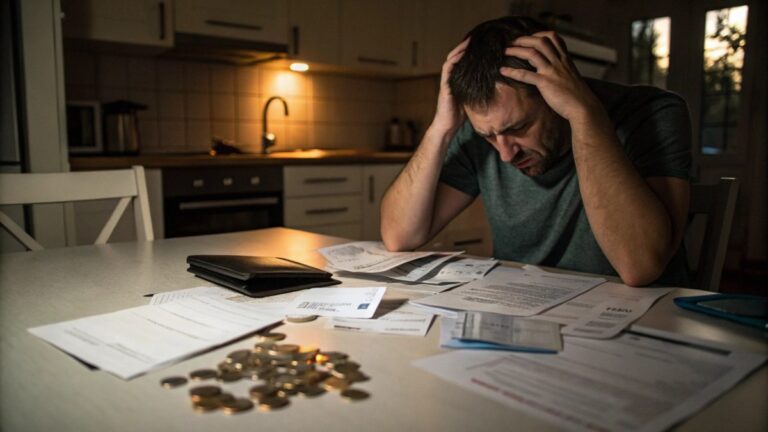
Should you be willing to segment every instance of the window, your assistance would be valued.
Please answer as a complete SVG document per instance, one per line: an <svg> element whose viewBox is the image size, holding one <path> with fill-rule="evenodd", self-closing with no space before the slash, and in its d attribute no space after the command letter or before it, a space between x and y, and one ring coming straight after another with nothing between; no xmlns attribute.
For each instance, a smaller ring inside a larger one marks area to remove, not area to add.
<svg viewBox="0 0 768 432"><path fill-rule="evenodd" d="M734 149L734 139L739 115L742 85L742 72L746 39L748 6L738 6L729 8L707 11L705 25L704 46L700 152L706 155L717 155Z"/></svg>
<svg viewBox="0 0 768 432"><path fill-rule="evenodd" d="M666 88L669 65L670 39L670 17L661 17L656 18L633 21L631 27L631 39L630 82L637 84L648 84L662 88Z"/></svg>

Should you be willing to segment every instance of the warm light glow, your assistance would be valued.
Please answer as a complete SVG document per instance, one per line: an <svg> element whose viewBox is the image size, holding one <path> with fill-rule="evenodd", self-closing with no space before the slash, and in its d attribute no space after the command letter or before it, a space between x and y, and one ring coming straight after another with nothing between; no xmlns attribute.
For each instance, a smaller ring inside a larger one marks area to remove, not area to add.
<svg viewBox="0 0 768 432"><path fill-rule="evenodd" d="M271 81L267 81L266 87L268 93L282 95L290 95L299 94L301 87L301 80L305 77L288 71L276 71Z"/></svg>
<svg viewBox="0 0 768 432"><path fill-rule="evenodd" d="M291 71L300 72L305 72L309 70L309 65L305 63L291 63L289 67Z"/></svg>

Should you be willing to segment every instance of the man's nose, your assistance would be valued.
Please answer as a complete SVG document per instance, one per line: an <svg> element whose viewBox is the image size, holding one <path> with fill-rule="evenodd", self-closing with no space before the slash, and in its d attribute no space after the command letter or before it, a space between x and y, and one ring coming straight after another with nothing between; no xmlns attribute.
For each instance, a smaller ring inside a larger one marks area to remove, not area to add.
<svg viewBox="0 0 768 432"><path fill-rule="evenodd" d="M512 161L520 149L518 145L511 139L502 135L498 135L496 138L497 146L496 146L499 152L501 160L504 162L508 162Z"/></svg>

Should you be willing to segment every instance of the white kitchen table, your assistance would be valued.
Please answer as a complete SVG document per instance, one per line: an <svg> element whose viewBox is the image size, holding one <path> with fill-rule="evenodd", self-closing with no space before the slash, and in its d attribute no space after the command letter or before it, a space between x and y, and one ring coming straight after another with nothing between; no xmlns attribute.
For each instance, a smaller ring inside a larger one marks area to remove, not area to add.
<svg viewBox="0 0 768 432"><path fill-rule="evenodd" d="M411 361L446 351L438 347L438 322L434 323L426 338L324 330L323 319L304 324L285 324L277 330L287 334L286 342L342 351L359 363L372 380L356 386L372 394L368 400L349 403L333 393L314 399L291 398L291 406L268 414L256 410L228 417L219 412L199 414L192 411L187 394L190 385L168 390L158 384L167 375L184 375L197 368L213 367L234 349L252 347L255 338L246 338L127 382L104 372L91 370L78 361L27 332L27 328L148 304L147 294L210 284L186 272L185 256L193 254L230 254L282 256L320 267L325 263L316 248L342 243L344 239L279 228L239 233L56 249L0 255L0 431L92 431L135 430L190 431L215 430L224 432L244 430L295 431L421 431L554 430L558 427L468 391L411 366ZM768 368L765 364L737 386L678 427L682 430L711 431L734 430L768 430ZM765 354L767 350L765 333L680 309L671 302L675 296L704 294L700 290L678 289L658 302L638 323L645 326L679 332ZM252 383L240 382L234 390L244 396Z"/></svg>

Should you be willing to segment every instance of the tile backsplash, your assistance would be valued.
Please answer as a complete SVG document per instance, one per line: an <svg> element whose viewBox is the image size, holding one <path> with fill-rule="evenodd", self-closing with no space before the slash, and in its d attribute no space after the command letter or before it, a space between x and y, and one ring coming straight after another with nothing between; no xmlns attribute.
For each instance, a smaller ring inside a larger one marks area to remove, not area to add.
<svg viewBox="0 0 768 432"><path fill-rule="evenodd" d="M272 68L268 65L243 66L149 57L111 55L85 51L65 50L65 76L67 100L95 100L103 102L125 99L144 104L149 108L138 113L143 153L203 152L209 149L212 136L232 141L246 152L260 152L263 105L270 96L282 96L288 102L289 116L284 116L282 104L273 101L268 112L268 130L277 136L276 149L323 148L355 148L380 149L384 147L386 126L392 116L414 121L421 133L432 118L436 101L438 81L437 77L402 80L382 79L294 72Z"/></svg>

